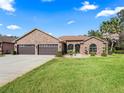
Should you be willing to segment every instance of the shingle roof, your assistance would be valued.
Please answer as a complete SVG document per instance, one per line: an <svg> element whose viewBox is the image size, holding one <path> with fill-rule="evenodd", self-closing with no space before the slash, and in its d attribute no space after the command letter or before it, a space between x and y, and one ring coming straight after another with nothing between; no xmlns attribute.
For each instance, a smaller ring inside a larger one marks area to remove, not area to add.
<svg viewBox="0 0 124 93"><path fill-rule="evenodd" d="M101 41L105 43L109 43L104 39L103 39L93 36L90 37L83 42L85 42L93 38L94 38Z"/></svg>
<svg viewBox="0 0 124 93"><path fill-rule="evenodd" d="M36 28L32 30L21 37L16 39L15 42L16 42L26 36L35 31L38 31L43 33L59 41L61 41L59 39L43 31Z"/></svg>
<svg viewBox="0 0 124 93"><path fill-rule="evenodd" d="M59 37L60 40L65 41L76 40L80 40L84 41L90 38L91 37L80 35L78 36L63 36Z"/></svg>
<svg viewBox="0 0 124 93"><path fill-rule="evenodd" d="M7 36L0 36L0 42L4 42L13 43L13 42L16 38L17 37Z"/></svg>

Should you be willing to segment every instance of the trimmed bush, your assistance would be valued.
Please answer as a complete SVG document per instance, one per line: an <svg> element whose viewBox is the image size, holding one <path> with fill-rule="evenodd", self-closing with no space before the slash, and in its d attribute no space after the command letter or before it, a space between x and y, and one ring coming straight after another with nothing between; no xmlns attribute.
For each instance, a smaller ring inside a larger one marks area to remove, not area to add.
<svg viewBox="0 0 124 93"><path fill-rule="evenodd" d="M114 54L113 53L113 52L109 50L108 53L110 55Z"/></svg>
<svg viewBox="0 0 124 93"><path fill-rule="evenodd" d="M67 51L70 56L73 56L73 52L74 54L73 50L69 50Z"/></svg>
<svg viewBox="0 0 124 93"><path fill-rule="evenodd" d="M115 53L118 54L124 54L124 50L116 50Z"/></svg>
<svg viewBox="0 0 124 93"><path fill-rule="evenodd" d="M56 57L63 57L63 56L62 52L57 52L56 55Z"/></svg>
<svg viewBox="0 0 124 93"><path fill-rule="evenodd" d="M12 54L15 55L17 54L16 51L12 51Z"/></svg>
<svg viewBox="0 0 124 93"><path fill-rule="evenodd" d="M101 55L101 56L106 57L107 57L107 53L103 52Z"/></svg>
<svg viewBox="0 0 124 93"><path fill-rule="evenodd" d="M0 53L0 57L3 57L4 55L4 53L3 55L1 51Z"/></svg>
<svg viewBox="0 0 124 93"><path fill-rule="evenodd" d="M95 52L91 52L90 55L91 56L95 56L97 54Z"/></svg>

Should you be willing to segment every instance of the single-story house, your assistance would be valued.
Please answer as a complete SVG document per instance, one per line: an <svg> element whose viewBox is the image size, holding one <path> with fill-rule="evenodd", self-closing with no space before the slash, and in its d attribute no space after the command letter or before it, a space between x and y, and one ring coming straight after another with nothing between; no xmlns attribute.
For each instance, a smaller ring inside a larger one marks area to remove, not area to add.
<svg viewBox="0 0 124 93"><path fill-rule="evenodd" d="M59 38L57 38L53 36L48 34L48 33L41 31L38 29L33 29L33 30L23 36L19 38L15 41L15 48L18 54L28 54L45 55L54 55L59 51L64 52L62 53L66 53L69 50L73 50L81 54L86 55L90 53L91 52L96 52L97 55L101 55L103 53L104 49L108 47L108 45L107 41L104 40L96 37L81 36L83 35L77 36L63 36Z"/></svg>
<svg viewBox="0 0 124 93"><path fill-rule="evenodd" d="M16 38L17 37L5 36L0 36L0 54L11 54L14 50L14 42L13 42Z"/></svg>

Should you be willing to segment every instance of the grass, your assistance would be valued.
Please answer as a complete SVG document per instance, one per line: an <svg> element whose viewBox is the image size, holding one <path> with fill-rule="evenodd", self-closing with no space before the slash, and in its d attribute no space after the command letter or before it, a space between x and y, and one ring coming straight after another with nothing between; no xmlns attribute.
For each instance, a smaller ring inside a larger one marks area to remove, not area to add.
<svg viewBox="0 0 124 93"><path fill-rule="evenodd" d="M49 62L30 72L12 82L0 88L0 93L124 93L124 55L113 55L115 56L103 57L92 57L84 59L75 59L57 58Z"/></svg>

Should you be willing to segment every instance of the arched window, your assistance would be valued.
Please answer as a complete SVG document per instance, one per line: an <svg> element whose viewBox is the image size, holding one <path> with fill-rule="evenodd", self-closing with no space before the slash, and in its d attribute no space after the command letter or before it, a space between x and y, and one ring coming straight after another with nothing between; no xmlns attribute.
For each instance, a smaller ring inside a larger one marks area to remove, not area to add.
<svg viewBox="0 0 124 93"><path fill-rule="evenodd" d="M96 53L97 52L97 48L96 44L91 44L89 48L89 53L94 52Z"/></svg>
<svg viewBox="0 0 124 93"><path fill-rule="evenodd" d="M80 44L76 44L75 47L75 52L78 53L80 52Z"/></svg>
<svg viewBox="0 0 124 93"><path fill-rule="evenodd" d="M68 50L73 50L73 44L69 44L68 46Z"/></svg>

